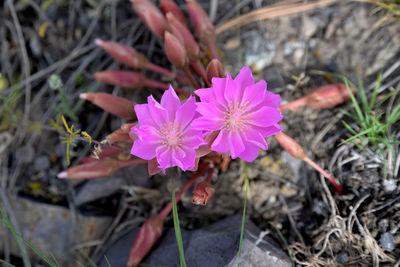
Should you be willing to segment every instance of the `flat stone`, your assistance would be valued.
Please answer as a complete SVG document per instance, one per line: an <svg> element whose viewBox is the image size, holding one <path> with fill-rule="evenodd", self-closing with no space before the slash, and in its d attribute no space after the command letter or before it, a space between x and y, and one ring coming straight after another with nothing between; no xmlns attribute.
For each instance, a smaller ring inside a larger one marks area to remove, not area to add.
<svg viewBox="0 0 400 267"><path fill-rule="evenodd" d="M36 171L40 171L47 170L50 166L50 160L48 156L43 156L45 155L37 157L34 161L34 168Z"/></svg>
<svg viewBox="0 0 400 267"><path fill-rule="evenodd" d="M86 259L77 250L71 249L84 243L96 240L102 237L107 228L112 221L112 217L102 217L86 216L78 213L72 214L69 209L59 206L45 204L34 202L24 198L9 196L9 202L17 222L18 228L21 232L21 235L36 248L45 255L49 256L51 252L60 264L60 266L73 267L77 266L77 261L85 262ZM19 249L10 232L2 230L0 233L0 240L10 240L9 247L11 254L20 255ZM79 249L83 254L89 255L90 250L87 246ZM30 258L38 257L33 251L27 248L28 254ZM4 243L0 241L0 251L4 249ZM4 207L3 202L0 200L0 206Z"/></svg>
<svg viewBox="0 0 400 267"><path fill-rule="evenodd" d="M237 266L238 262L243 266L250 267L266 266L287 267L291 266L290 259L286 254L272 239L265 237L258 239L260 231L251 221L246 220L245 233L243 241L242 256L238 260L237 255L239 249L239 245L241 224L241 217L237 216L233 216L227 218L212 225L201 229L190 231L182 230L182 235L185 254L185 259L188 266L226 267L231 266ZM174 229L170 228L165 231L152 253L146 258L143 263L153 266L175 266L179 265L179 256ZM129 250L135 238L138 228L133 230L116 242L106 254L111 266L124 266L128 258ZM103 267L108 266L104 260L98 266Z"/></svg>
<svg viewBox="0 0 400 267"><path fill-rule="evenodd" d="M381 246L385 251L392 252L395 248L395 244L394 239L392 234L388 232L386 232L381 236L380 241Z"/></svg>

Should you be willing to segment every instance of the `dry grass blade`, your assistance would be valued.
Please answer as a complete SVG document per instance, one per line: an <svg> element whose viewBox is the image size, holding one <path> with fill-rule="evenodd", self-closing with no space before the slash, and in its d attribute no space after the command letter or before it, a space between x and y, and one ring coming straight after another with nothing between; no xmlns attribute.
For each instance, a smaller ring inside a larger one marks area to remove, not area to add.
<svg viewBox="0 0 400 267"><path fill-rule="evenodd" d="M271 7L262 8L248 13L234 19L228 21L220 25L216 26L216 33L219 34L231 28L245 25L254 22L262 20L270 19L278 17L297 13L309 10L325 5L329 5L338 2L338 0L318 0L320 1L309 3L303 3L283 4Z"/></svg>

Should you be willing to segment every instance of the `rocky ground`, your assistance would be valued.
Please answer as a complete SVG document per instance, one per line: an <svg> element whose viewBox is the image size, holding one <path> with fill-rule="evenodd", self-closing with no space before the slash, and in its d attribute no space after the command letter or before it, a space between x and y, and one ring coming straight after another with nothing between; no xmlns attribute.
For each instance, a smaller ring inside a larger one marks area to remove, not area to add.
<svg viewBox="0 0 400 267"><path fill-rule="evenodd" d="M128 1L61 1L7 1L0 7L1 67L0 95L4 97L0 111L0 203L18 232L44 253L52 252L63 266L75 266L89 257L102 266L105 253L114 267L123 263L138 226L146 219L156 214L171 199L169 180L164 176L149 177L145 166L126 167L110 177L86 181L64 181L56 178L57 173L66 169L66 148L50 124L61 111L67 119L77 129L87 130L95 140L101 140L109 133L118 128L122 121L87 103L78 101L78 94L90 91L105 91L127 97L141 104L150 92L158 97L162 94L155 90L125 91L96 83L91 75L94 71L116 68L118 64L92 43L95 38L114 40L133 46L160 65L169 66L158 39L151 35L131 9ZM335 176L345 190L341 196L315 171L283 150L273 138L269 139L269 151L261 153L257 160L249 164L250 192L248 196L246 241L248 246L241 266L266 266L268 250L284 266L295 264L303 266L398 266L400 234L399 173L400 146L393 145L394 157L379 152L379 146L364 145L366 149L341 142L351 136L341 121L354 122L342 113L352 107L349 103L337 108L322 110L301 109L295 112L285 111L283 125L286 133L294 137L306 150L309 156ZM251 65L257 79L266 79L269 91L282 95L283 103L296 99L319 85L343 82L332 73L343 74L355 82L359 72L367 90L370 94L379 72L383 68L383 78L379 93L383 96L400 87L400 21L383 19L387 14L374 5L357 2L338 1L337 3L308 11L232 28L218 35L218 46L226 69L235 75L243 65ZM198 266L208 260L219 266L237 264L235 257L240 226L236 215L241 215L244 199L241 161L233 160L225 173L216 170L213 178L216 194L205 208L191 205L190 195L184 196L178 208L184 236L189 266ZM277 2L268 0L236 1L221 0L211 14L215 24L219 25L240 15ZM151 265L175 266L179 259L175 254L172 218L168 218L161 242L145 261ZM22 267L21 255L9 231L4 226L0 232L0 258ZM81 141L73 150L71 165L75 165L94 148ZM57 74L64 85L56 88L47 82L52 74ZM207 251L208 244L215 244L218 239L220 252ZM182 174L177 182L183 184L189 175ZM40 261L29 251L36 266L42 266ZM212 1L203 1L205 9L209 10ZM392 130L398 141L400 137L395 126ZM147 73L152 79L163 78L151 73ZM392 107L399 103L399 99L393 99Z"/></svg>

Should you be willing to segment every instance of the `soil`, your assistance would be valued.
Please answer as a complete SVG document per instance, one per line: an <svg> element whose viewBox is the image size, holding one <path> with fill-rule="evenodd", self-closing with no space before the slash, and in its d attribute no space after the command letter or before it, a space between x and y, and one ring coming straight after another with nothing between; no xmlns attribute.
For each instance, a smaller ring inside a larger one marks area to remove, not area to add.
<svg viewBox="0 0 400 267"><path fill-rule="evenodd" d="M154 63L171 68L162 48L162 42L150 33L131 9L129 1L68 1L56 0L45 6L46 1L7 1L0 7L1 73L13 87L0 88L0 95L8 99L0 110L0 177L2 199L8 195L17 195L35 202L51 204L92 216L113 216L113 222L107 233L99 233L98 241L91 250L90 258L97 262L114 240L159 211L170 199L170 181L164 176L148 177L144 167L125 168L112 177L89 181L61 180L56 178L57 174L66 169L66 147L51 124L61 110L70 124L90 134L94 140L102 140L124 122L89 103L79 102L79 94L90 91L113 93L143 104L150 93L159 99L162 92L154 90L129 91L96 83L91 75L96 71L122 68L93 43L94 39L114 40L131 46L143 53ZM272 138L268 138L269 150L261 153L258 159L247 165L250 170L250 193L248 197L247 215L260 229L269 233L291 257L292 262L302 266L398 266L400 255L400 201L399 172L400 145L392 145L393 154L380 152L380 147L365 143L363 150L352 143L342 144L351 135L342 122L356 123L342 113L351 108L351 103L324 110L301 109L295 112L285 111L282 125L286 133L296 139L304 148L309 156L332 174L342 185L344 192L340 194L312 168L291 156ZM217 42L225 68L235 75L243 65L251 65L256 79L266 79L269 90L282 96L283 103L299 98L316 87L330 83L342 83L333 73L343 74L355 82L359 73L370 96L381 67L384 73L379 94L385 95L399 88L400 63L400 20L387 19L387 13L374 5L356 2L340 1L332 5L230 29L220 34ZM242 212L244 202L243 163L234 159L226 172L215 170L212 180L216 194L206 207L192 206L189 194L185 195L178 207L182 225L186 229L194 229ZM237 1L241 7L236 10L234 1L219 1L214 23L218 25L244 13L272 4L277 1ZM71 153L71 166L77 165L95 147L84 142L77 142ZM47 80L55 73L64 85L53 90ZM19 263L18 255L7 255L6 243L0 258L11 259ZM189 175L183 174L174 183L182 186ZM151 72L144 72L150 79L167 79ZM118 179L118 186L112 188L104 179ZM92 196L76 204L83 194ZM398 122L390 130L395 133L399 126ZM203 1L205 9L209 8L209 1ZM399 103L398 98L393 100L392 107ZM88 187L97 189L86 194ZM168 217L167 224L172 225L172 218ZM13 212L3 205L8 214ZM400 139L398 131L395 141Z"/></svg>

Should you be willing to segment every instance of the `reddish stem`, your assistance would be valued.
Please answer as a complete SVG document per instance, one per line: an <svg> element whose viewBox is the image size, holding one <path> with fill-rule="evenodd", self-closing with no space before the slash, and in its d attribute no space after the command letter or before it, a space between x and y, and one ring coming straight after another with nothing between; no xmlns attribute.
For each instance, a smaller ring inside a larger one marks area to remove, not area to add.
<svg viewBox="0 0 400 267"><path fill-rule="evenodd" d="M200 86L194 78L190 71L188 67L186 67L185 66L184 71L186 75L189 79L191 81L192 87L193 85L196 89L200 88Z"/></svg>
<svg viewBox="0 0 400 267"><path fill-rule="evenodd" d="M176 204L180 199L181 197L194 183L206 170L207 172L207 168L202 168L198 170L186 183L176 195ZM171 212L172 208L172 201L170 201L167 206L165 206L163 210L157 215L161 220L164 220L167 215Z"/></svg>
<svg viewBox="0 0 400 267"><path fill-rule="evenodd" d="M169 85L164 83L151 80L146 80L145 85L151 87L158 88L163 90L167 90L169 87Z"/></svg>
<svg viewBox="0 0 400 267"><path fill-rule="evenodd" d="M199 61L201 60L197 60L197 61L190 64L191 67L196 74L201 77L203 81L207 86L211 86L208 81L207 78L206 69L205 71L203 64Z"/></svg>
<svg viewBox="0 0 400 267"><path fill-rule="evenodd" d="M342 190L341 186L337 183L331 175L323 169L316 163L308 157L305 157L303 160L310 165L315 169L329 180L335 188L339 194L342 194Z"/></svg>
<svg viewBox="0 0 400 267"><path fill-rule="evenodd" d="M152 63L148 63L146 66L146 69L163 74L169 75L174 77L183 83L187 84L191 84L190 80L189 80L186 78L167 69L160 66L156 65Z"/></svg>
<svg viewBox="0 0 400 267"><path fill-rule="evenodd" d="M209 170L208 168L208 175L206 179L204 180L207 182L211 183L212 175L214 171L214 168L210 168Z"/></svg>

